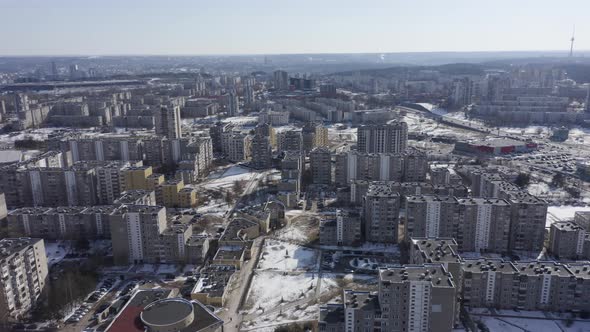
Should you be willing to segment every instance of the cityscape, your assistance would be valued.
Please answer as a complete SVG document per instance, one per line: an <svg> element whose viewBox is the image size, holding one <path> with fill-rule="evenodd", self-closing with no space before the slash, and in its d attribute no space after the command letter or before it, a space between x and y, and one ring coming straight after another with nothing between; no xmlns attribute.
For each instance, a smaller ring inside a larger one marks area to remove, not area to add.
<svg viewBox="0 0 590 332"><path fill-rule="evenodd" d="M137 19L171 5L150 3L130 15L119 35L107 34L113 27L98 28L93 21L121 22L101 14L119 6L109 0L96 8L63 0L45 3L0 1L6 15L6 32L25 23L11 14L28 19L45 12L31 31L15 31L0 49L0 331L145 332L427 332L525 331L590 332L590 50L586 40L590 27L568 20L558 44L548 32L514 47L514 37L490 30L489 48L457 49L453 35L447 35L449 49L423 49L409 43L386 53L371 46L388 44L374 35L365 43L350 32L350 51L341 51L341 36L324 41L329 22L344 30L339 21L356 8L345 0L341 9L317 3L317 37L302 26L301 38L292 38L292 49L278 50L293 29L278 37L268 13L281 9L280 4L232 4L251 20L266 18L267 37L253 31L259 22L241 27L258 36L243 50L223 49L245 32L226 37L223 27L195 44L164 22L156 22L126 45L181 45L169 52L143 48L116 48ZM74 29L73 22L44 24L49 18L67 19L66 4L80 12L97 11L80 33L95 32L97 52L86 51L93 35L77 42L57 35L59 28ZM193 16L206 23L220 9L211 3L186 4L178 20ZM358 17L363 29L376 29L387 10L403 9L400 2L380 3L370 8L376 21ZM515 12L530 10L531 16L515 26L562 9L558 4L541 1L535 9L515 3ZM303 26L301 7L286 7ZM488 18L465 34L476 33L492 19ZM49 50L44 35L56 31ZM451 29L449 21L440 21L441 30ZM113 43L100 42L107 35Z"/></svg>

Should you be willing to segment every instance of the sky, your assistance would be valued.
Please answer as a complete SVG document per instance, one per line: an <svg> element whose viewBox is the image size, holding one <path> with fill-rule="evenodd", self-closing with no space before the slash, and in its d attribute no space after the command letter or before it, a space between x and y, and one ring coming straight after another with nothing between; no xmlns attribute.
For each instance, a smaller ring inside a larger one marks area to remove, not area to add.
<svg viewBox="0 0 590 332"><path fill-rule="evenodd" d="M575 49L590 50L590 0L288 0L0 0L0 55L124 55L128 54L179 55L232 54L341 53L431 52L436 51L489 51L568 50L573 27L576 26Z"/></svg>

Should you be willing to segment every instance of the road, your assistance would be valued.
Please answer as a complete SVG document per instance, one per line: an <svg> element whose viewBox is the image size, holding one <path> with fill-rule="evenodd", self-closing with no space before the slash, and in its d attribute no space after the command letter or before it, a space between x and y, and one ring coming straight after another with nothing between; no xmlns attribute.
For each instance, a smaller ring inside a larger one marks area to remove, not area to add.
<svg viewBox="0 0 590 332"><path fill-rule="evenodd" d="M251 250L251 259L244 263L241 269L228 287L230 287L227 297L227 301L224 307L224 310L218 314L220 318L224 320L224 332L238 332L243 318L240 313L242 298L247 296L250 284L248 280L254 269L257 262L257 258L262 249L265 237L260 237L255 239Z"/></svg>
<svg viewBox="0 0 590 332"><path fill-rule="evenodd" d="M251 259L244 263L238 273L228 287L230 287L227 297L227 301L222 312L219 313L219 317L224 320L224 332L238 332L242 321L242 316L239 312L241 308L242 298L247 296L250 284L248 281L252 274L258 259L257 258L262 249L265 237L261 236L254 240L251 250ZM236 201L228 212L224 216L227 223L238 206L242 201L244 197L252 193L257 187L259 183L267 173L263 172L258 174L249 181L241 195Z"/></svg>

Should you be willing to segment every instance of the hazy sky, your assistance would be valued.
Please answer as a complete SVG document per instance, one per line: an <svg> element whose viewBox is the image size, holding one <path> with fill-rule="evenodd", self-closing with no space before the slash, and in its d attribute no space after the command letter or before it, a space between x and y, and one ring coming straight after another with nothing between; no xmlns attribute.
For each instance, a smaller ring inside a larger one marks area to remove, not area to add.
<svg viewBox="0 0 590 332"><path fill-rule="evenodd" d="M0 55L60 55L151 54L223 54L318 53L444 51L551 50L568 50L573 25L576 25L576 49L590 49L590 0L319 0L27 0L0 0Z"/></svg>

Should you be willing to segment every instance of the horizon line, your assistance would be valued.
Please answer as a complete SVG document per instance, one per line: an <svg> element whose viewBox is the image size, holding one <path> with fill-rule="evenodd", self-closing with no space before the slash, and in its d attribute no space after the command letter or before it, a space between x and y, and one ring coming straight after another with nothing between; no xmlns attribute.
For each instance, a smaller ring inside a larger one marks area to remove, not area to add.
<svg viewBox="0 0 590 332"><path fill-rule="evenodd" d="M296 55L358 55L401 54L432 54L436 53L451 54L495 53L540 53L544 52L551 53L564 53L564 57L569 57L569 51L559 50L483 50L481 51L405 51L383 52L328 52L306 53L218 53L168 53L142 53L122 53L118 54L114 53L92 54L91 53L85 54L33 54L29 55L21 54L0 54L0 58L13 57L110 57L133 56L154 57L158 56L189 57L208 57L217 56L233 57L256 56L273 56ZM590 49L575 50L573 57L579 56L578 52L590 52Z"/></svg>

